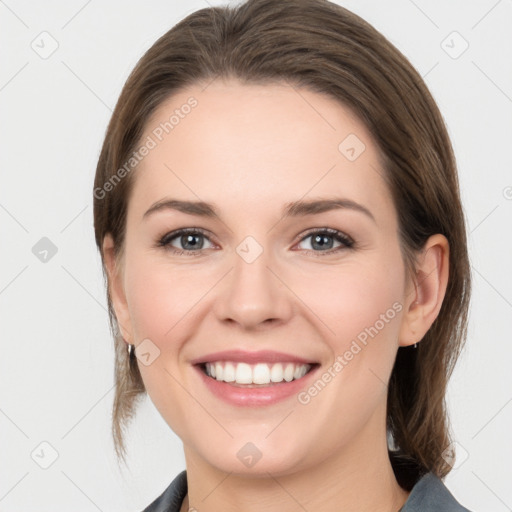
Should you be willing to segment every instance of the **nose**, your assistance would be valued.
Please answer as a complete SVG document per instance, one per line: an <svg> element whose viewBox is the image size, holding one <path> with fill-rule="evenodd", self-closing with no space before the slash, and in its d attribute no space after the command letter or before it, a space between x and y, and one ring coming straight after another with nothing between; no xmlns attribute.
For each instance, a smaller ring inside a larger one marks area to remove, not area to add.
<svg viewBox="0 0 512 512"><path fill-rule="evenodd" d="M288 321L292 315L293 307L291 293L275 270L265 251L254 261L249 263L236 253L234 255L234 267L225 278L214 303L214 311L217 318L224 323L233 323L245 329L256 330L273 325L277 326Z"/></svg>

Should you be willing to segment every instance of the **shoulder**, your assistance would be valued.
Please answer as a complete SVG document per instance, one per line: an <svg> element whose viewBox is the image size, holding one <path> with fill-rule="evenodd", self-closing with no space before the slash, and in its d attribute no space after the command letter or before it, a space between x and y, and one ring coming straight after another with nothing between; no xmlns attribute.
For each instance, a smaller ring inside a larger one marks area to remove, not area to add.
<svg viewBox="0 0 512 512"><path fill-rule="evenodd" d="M433 473L429 472L421 477L414 486L401 512L428 512L432 511L441 512L472 512L460 504L451 493L440 478Z"/></svg>
<svg viewBox="0 0 512 512"><path fill-rule="evenodd" d="M144 509L143 512L179 512L187 492L187 485L186 470L181 471L159 497Z"/></svg>

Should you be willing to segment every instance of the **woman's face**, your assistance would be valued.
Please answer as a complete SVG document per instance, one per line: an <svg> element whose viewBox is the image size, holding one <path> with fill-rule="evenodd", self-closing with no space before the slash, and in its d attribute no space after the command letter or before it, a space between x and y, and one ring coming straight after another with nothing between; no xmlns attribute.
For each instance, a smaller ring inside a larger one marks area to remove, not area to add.
<svg viewBox="0 0 512 512"><path fill-rule="evenodd" d="M356 459L384 441L387 384L399 345L405 343L403 316L414 297L405 280L405 271L399 246L397 217L373 140L361 122L344 107L326 96L285 85L243 85L235 81L215 81L203 90L197 85L175 95L155 111L141 140L149 149L138 165L128 209L124 253L113 299L125 340L137 345L138 365L149 396L168 424L184 442L186 454L227 472L287 474L343 454ZM216 376L206 376L204 362Z"/></svg>

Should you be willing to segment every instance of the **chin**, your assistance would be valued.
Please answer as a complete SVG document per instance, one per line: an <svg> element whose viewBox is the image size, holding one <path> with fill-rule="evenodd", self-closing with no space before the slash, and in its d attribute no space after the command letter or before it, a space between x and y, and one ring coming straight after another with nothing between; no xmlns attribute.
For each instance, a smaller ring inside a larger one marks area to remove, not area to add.
<svg viewBox="0 0 512 512"><path fill-rule="evenodd" d="M249 441L250 435L244 441L232 440L227 443L218 443L214 452L211 446L204 447L206 450L196 449L196 453L214 467L223 472L244 476L249 476L259 478L268 478L269 473L273 476L280 476L297 472L303 464L306 454L298 453L297 443L288 443L288 447L278 446L268 440L253 437L254 441Z"/></svg>

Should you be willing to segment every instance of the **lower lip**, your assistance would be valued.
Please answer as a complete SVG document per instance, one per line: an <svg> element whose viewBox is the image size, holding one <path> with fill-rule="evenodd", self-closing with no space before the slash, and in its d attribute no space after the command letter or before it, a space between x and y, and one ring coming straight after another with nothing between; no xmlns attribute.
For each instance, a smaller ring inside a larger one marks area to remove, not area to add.
<svg viewBox="0 0 512 512"><path fill-rule="evenodd" d="M200 367L196 365L195 367L206 386L213 394L232 405L241 406L261 406L274 404L298 394L307 384L318 369L317 365L303 377L299 379L288 382L283 382L266 386L256 387L239 387L223 381L219 381L206 375Z"/></svg>

